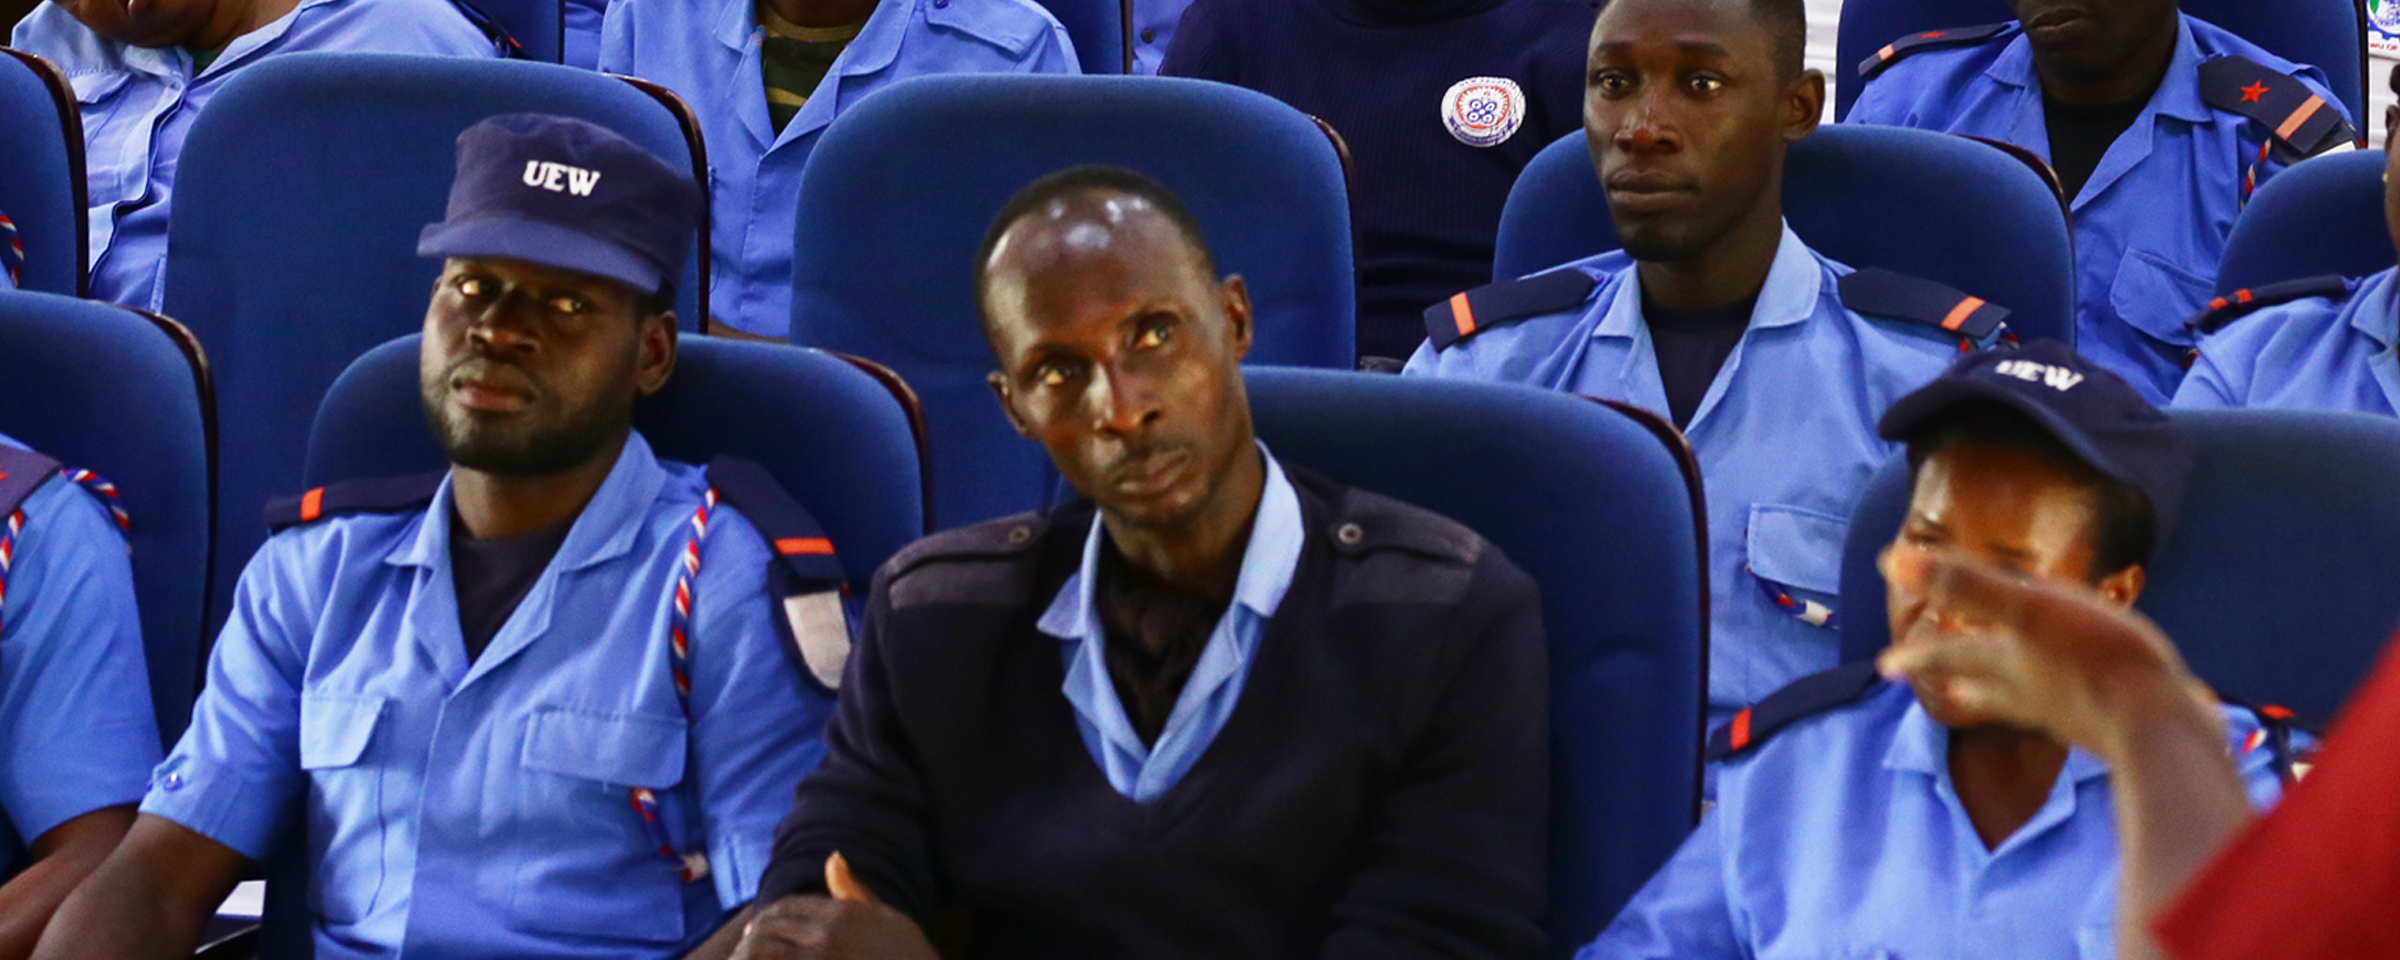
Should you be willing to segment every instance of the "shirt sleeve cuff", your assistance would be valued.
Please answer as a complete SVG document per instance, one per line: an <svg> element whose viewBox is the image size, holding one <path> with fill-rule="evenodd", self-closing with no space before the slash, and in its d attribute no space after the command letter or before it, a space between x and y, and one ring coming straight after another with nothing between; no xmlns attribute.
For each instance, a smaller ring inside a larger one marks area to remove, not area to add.
<svg viewBox="0 0 2400 960"><path fill-rule="evenodd" d="M139 811L164 817L255 860L263 860L272 842L283 804L282 791L275 785L243 780L235 771L179 755L158 766L151 779L149 789Z"/></svg>

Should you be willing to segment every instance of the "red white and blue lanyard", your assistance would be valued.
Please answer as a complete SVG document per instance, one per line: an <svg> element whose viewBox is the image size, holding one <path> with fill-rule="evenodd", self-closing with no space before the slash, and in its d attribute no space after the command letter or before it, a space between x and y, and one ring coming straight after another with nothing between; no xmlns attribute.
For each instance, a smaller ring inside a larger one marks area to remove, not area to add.
<svg viewBox="0 0 2400 960"><path fill-rule="evenodd" d="M120 530L130 530L130 514L122 507L120 494L113 483L87 469L61 469L60 476L89 490L108 511ZM18 540L26 517L21 507L12 509L0 534L0 607L5 605L9 575L13 567Z"/></svg>
<svg viewBox="0 0 2400 960"><path fill-rule="evenodd" d="M1834 627L1838 618L1835 610L1821 602L1795 597L1792 588L1752 573L1754 578L1770 601L1790 616L1812 626L1821 627Z"/></svg>
<svg viewBox="0 0 2400 960"><path fill-rule="evenodd" d="M691 520L692 533L683 552L675 578L667 633L672 678L686 722L692 724L688 651L688 634L693 588L700 565L702 548L719 491L709 486ZM679 852L664 821L655 794L648 788L634 787L629 798L660 854L680 863L682 881L691 882L706 878L711 870L705 849Z"/></svg>

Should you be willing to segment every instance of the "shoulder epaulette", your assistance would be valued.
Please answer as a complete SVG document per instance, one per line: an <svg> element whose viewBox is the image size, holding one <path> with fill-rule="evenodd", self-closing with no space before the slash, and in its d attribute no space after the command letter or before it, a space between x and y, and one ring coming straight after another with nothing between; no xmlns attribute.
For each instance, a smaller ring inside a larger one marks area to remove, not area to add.
<svg viewBox="0 0 2400 960"><path fill-rule="evenodd" d="M852 645L846 572L838 560L833 543L814 519L761 464L735 457L717 457L706 466L706 478L722 502L738 509L765 541L775 559L767 576L769 593L782 616L776 620L785 650L803 676L830 694L838 690Z"/></svg>
<svg viewBox="0 0 2400 960"><path fill-rule="evenodd" d="M1919 32L1901 37L1884 46L1857 66L1857 73L1863 79L1872 78L1887 66L1911 54L1925 50L1978 44L2007 30L2014 24L2007 22L1979 26Z"/></svg>
<svg viewBox="0 0 2400 960"><path fill-rule="evenodd" d="M2243 289L2211 301L2204 310L2186 325L2201 336L2212 334L2231 322L2264 308L2316 297L2343 298L2349 294L2350 282L2341 276L2329 275L2281 282Z"/></svg>
<svg viewBox="0 0 2400 960"><path fill-rule="evenodd" d="M2293 743L2293 734L2298 726L2294 713L2289 709L2271 704L2259 705L2227 701L2252 714L2259 726L2239 748L2239 754L2245 755L2268 749L2268 765L2287 786L2296 781L2294 765L2301 760Z"/></svg>
<svg viewBox="0 0 2400 960"><path fill-rule="evenodd" d="M315 522L328 517L372 513L394 513L423 508L430 503L446 474L445 470L406 477L338 482L309 490L300 495L274 498L265 507L264 518L270 532Z"/></svg>
<svg viewBox="0 0 2400 960"><path fill-rule="evenodd" d="M2355 131L2342 117L2338 106L2328 102L2299 79L2242 56L2221 56L2200 64L2200 86L2204 101L2212 107L2258 121L2272 136L2303 156L2313 156L2319 152L2357 139Z"/></svg>
<svg viewBox="0 0 2400 960"><path fill-rule="evenodd" d="M1706 751L1706 761L1713 762L1742 754L1798 720L1855 702L1884 683L1873 661L1861 661L1799 679L1736 714L1728 724L1711 734Z"/></svg>
<svg viewBox="0 0 2400 960"><path fill-rule="evenodd" d="M1987 340L2002 330L2010 310L1943 284L1879 268L1865 268L1840 279L1838 289L1843 304L1853 312L1929 326L1979 343Z"/></svg>
<svg viewBox="0 0 2400 960"><path fill-rule="evenodd" d="M886 562L880 574L889 579L896 579L928 564L952 560L996 559L1023 553L1038 541L1054 513L1037 511L1011 515L933 534L906 546Z"/></svg>
<svg viewBox="0 0 2400 960"><path fill-rule="evenodd" d="M62 468L59 462L39 453L0 443L0 523L15 510L41 486L59 475Z"/></svg>
<svg viewBox="0 0 2400 960"><path fill-rule="evenodd" d="M1378 494L1353 488L1345 491L1338 518L1331 530L1337 552L1356 553L1380 549L1398 549L1471 566L1479 560L1485 541L1472 529L1445 516Z"/></svg>
<svg viewBox="0 0 2400 960"><path fill-rule="evenodd" d="M1460 293L1424 311L1429 339L1437 351L1492 327L1518 320L1571 309L1588 299L1598 282L1576 269L1562 269L1514 280L1499 282Z"/></svg>

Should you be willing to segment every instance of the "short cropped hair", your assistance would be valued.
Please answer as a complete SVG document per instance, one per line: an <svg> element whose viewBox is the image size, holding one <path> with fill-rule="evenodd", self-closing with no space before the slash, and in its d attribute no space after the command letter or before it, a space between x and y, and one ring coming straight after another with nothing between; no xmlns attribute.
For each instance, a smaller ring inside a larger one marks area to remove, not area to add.
<svg viewBox="0 0 2400 960"><path fill-rule="evenodd" d="M1751 14L1769 33L1779 74L1786 80L1799 77L1805 69L1805 52L1807 37L1805 0L1751 0Z"/></svg>
<svg viewBox="0 0 2400 960"><path fill-rule="evenodd" d="M2093 582L2131 567L2148 565L2154 551L2157 529L2156 514L2150 498L2140 488L2100 472L2026 414L1997 402L1981 401L1965 404L1934 426L1911 438L1906 446L1912 492L1924 463L1940 450L1962 441L1986 444L2029 454L2060 467L2091 493L2092 515L2088 531L2094 550L2091 578Z"/></svg>
<svg viewBox="0 0 2400 960"><path fill-rule="evenodd" d="M636 302L636 319L644 319L673 310L675 305L675 288L672 280L664 280L656 290L640 295Z"/></svg>
<svg viewBox="0 0 2400 960"><path fill-rule="evenodd" d="M975 296L981 309L988 277L989 262L1003 235L1018 221L1054 201L1093 191L1117 192L1141 198L1168 218L1198 257L1205 275L1215 280L1217 267L1199 224L1181 200L1163 184L1136 171L1116 166L1092 164L1067 168L1038 178L1019 190L1003 206L989 226L976 255L974 265Z"/></svg>

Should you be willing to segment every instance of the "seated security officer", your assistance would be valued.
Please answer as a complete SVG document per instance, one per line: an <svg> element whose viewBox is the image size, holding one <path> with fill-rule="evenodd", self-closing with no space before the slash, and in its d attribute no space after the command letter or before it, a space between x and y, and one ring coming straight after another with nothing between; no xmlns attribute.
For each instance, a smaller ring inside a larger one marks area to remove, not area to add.
<svg viewBox="0 0 2400 960"><path fill-rule="evenodd" d="M959 73L1075 73L1078 60L1063 27L1034 0L614 0L607 13L599 59L603 71L639 76L668 86L692 105L700 121L711 170L713 213L710 312L718 327L782 341L789 331L795 224L803 168L828 124L866 95L912 76Z"/></svg>
<svg viewBox="0 0 2400 960"><path fill-rule="evenodd" d="M604 128L563 117L497 116L465 131L446 220L424 230L418 252L446 259L424 323L420 381L425 411L452 463L445 474L323 488L269 509L278 531L244 570L189 731L157 771L129 839L62 910L41 957L187 957L203 920L298 813L314 875L308 895L317 957L673 957L753 896L784 799L816 758L830 697L809 690L785 651L766 584L770 551L730 476L658 460L630 423L635 400L664 386L677 358L670 282L693 238L702 199L690 179Z"/></svg>
<svg viewBox="0 0 2400 960"><path fill-rule="evenodd" d="M0 889L0 956L26 957L59 904L109 855L131 826L160 751L127 546L118 528L127 522L113 486L86 470L71 470L0 435L0 818L0 861L18 870Z"/></svg>
<svg viewBox="0 0 2400 960"><path fill-rule="evenodd" d="M2285 282L2243 291L2215 302L2191 324L2202 337L2190 372L2174 395L2176 408L2240 407L2347 411L2392 416L2400 411L2400 380L2393 376L2391 353L2400 339L2400 267L2358 281L2331 276ZM2400 243L2400 195L2390 183L2400 164L2400 106L2386 111L2385 215L2395 243ZM2400 72L2394 72L2395 89L2400 91Z"/></svg>
<svg viewBox="0 0 2400 960"><path fill-rule="evenodd" d="M1531 384L1639 406L1670 419L1689 436L1707 485L1712 624L1711 706L1719 720L1792 680L1835 665L1837 641L1831 617L1847 523L1859 490L1895 448L1874 434L1875 417L1899 396L1937 376L1959 351L1993 334L2006 310L1937 285L1875 270L1857 272L1814 253L1783 224L1780 203L1785 148L1814 130L1823 104L1823 76L1803 69L1804 10L1800 0L1612 0L1593 31L1585 123L1623 249L1461 295L1426 312L1430 337L1409 362L1407 373Z"/></svg>
<svg viewBox="0 0 2400 960"><path fill-rule="evenodd" d="M495 41L448 0L52 0L39 6L14 28L12 46L51 59L68 76L78 101L86 145L92 295L97 298L155 311L162 301L172 193L180 154L197 116L237 70L272 56L309 51L364 52L481 57L496 55ZM270 175L276 158L259 157L259 175Z"/></svg>
<svg viewBox="0 0 2400 960"><path fill-rule="evenodd" d="M2302 158L2353 148L2356 133L2319 69L2283 60L2209 23L2179 13L2176 0L2011 0L2019 22L1920 34L1895 41L1858 69L1867 82L1846 122L1908 126L2007 141L2049 160L2071 201L2079 294L2077 348L2160 404L2173 394L2193 339L2183 325L2210 300L2226 238L2254 186Z"/></svg>
<svg viewBox="0 0 2400 960"><path fill-rule="evenodd" d="M1717 804L1670 862L1579 958L1924 957L2091 958L2113 955L2117 850L2107 769L2094 757L2036 731L2000 725L1946 698L1941 688L1888 683L1865 661L1798 681L1712 736L1710 758L1719 766ZM2142 590L2152 546L2172 515L2190 458L2189 440L2122 380L2056 343L1963 358L1949 374L1894 406L1881 423L1883 436L1907 441L1912 492L1906 521L1884 554L1891 633L1903 643L1917 623L1959 624L1959 615L1929 603L1907 575L1932 550L1952 550L2034 578L2085 587L2114 606L2129 606ZM2289 733L2244 710L2220 707L2254 804L2279 797Z"/></svg>
<svg viewBox="0 0 2400 960"><path fill-rule="evenodd" d="M699 955L720 958L740 939L744 957L931 957L930 934L954 957L1520 958L1540 953L1547 781L1546 655L1533 582L1473 531L1420 509L1336 484L1280 460L1255 439L1239 362L1251 344L1253 314L1241 279L1220 279L1196 224L1174 195L1131 171L1084 166L1034 181L1002 209L976 262L984 328L999 368L990 379L1009 418L1086 498L1047 513L1006 518L935 536L904 551L880 571L820 768L801 785L753 911Z"/></svg>

